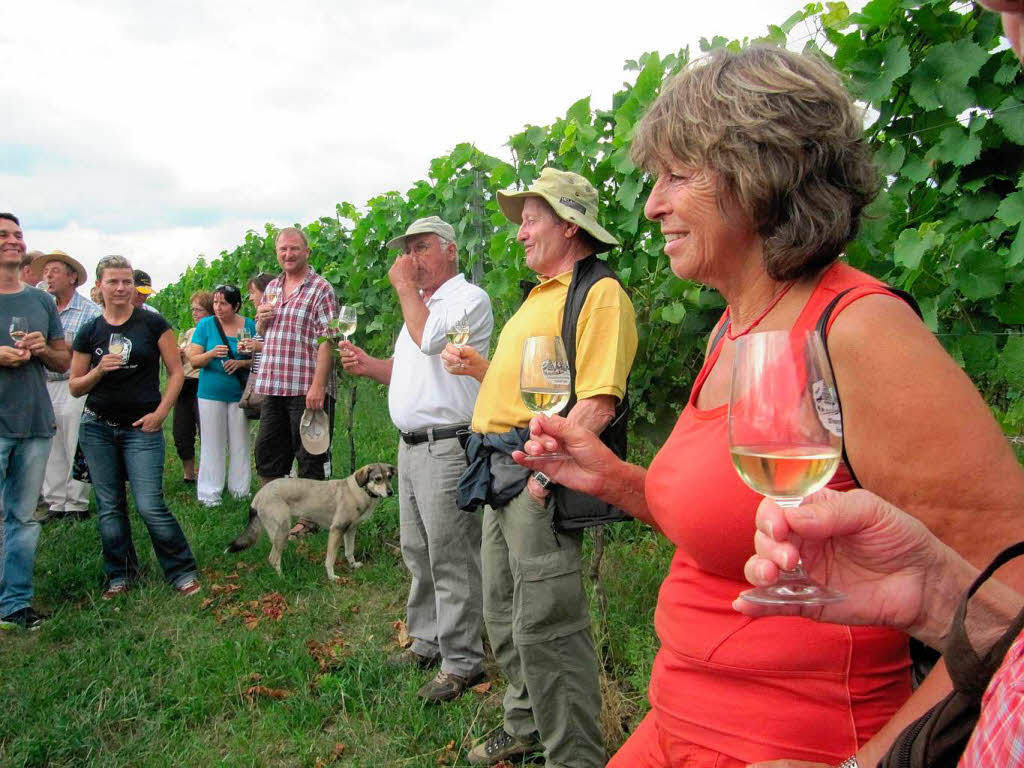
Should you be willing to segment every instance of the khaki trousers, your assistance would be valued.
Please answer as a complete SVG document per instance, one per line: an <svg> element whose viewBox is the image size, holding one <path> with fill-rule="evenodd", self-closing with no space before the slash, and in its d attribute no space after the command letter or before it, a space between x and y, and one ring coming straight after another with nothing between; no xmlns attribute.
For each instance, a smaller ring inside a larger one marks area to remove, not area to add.
<svg viewBox="0 0 1024 768"><path fill-rule="evenodd" d="M594 768L605 765L606 759L599 722L601 703L597 663L581 569L582 532L554 533L551 506L542 505L525 491L502 508L485 507L482 535L483 603L485 625L494 654L509 684L504 698L505 730L521 738L538 734L543 745L547 768Z"/></svg>
<svg viewBox="0 0 1024 768"><path fill-rule="evenodd" d="M89 506L89 486L73 479L71 475L78 442L79 426L82 418L85 402L85 396L76 398L70 395L68 380L47 381L46 387L54 410L57 428L47 462L42 488L42 498L53 512L85 512Z"/></svg>

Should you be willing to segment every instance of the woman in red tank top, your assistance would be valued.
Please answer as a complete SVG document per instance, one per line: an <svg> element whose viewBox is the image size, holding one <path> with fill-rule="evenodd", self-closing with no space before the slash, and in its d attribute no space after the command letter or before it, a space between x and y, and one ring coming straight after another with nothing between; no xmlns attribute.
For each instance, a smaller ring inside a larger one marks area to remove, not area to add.
<svg viewBox="0 0 1024 768"><path fill-rule="evenodd" d="M726 415L734 339L754 331L815 328L824 308L841 294L825 330L842 405L846 451L860 484L920 518L930 529L976 565L983 565L1021 533L1016 513L1024 502L1024 484L1015 458L975 388L910 308L877 280L838 261L877 188L877 178L863 134L861 117L834 72L820 60L774 48L756 47L737 53L720 50L693 64L669 83L635 132L633 161L658 177L644 212L660 224L674 274L718 289L729 302L684 411L648 471L617 460L592 434L558 419L535 419L529 452L560 448L574 459L555 463L518 455L521 463L542 468L554 481L601 497L662 531L678 548L660 593L654 623L661 643L649 683L650 712L609 765L619 768L682 766L728 768L772 760L819 765L874 765L903 726L950 688L942 664L911 694L906 637L889 629L822 625L799 617L748 618L732 610L731 603L745 587L743 564L753 553L754 516L760 498L742 483L729 460ZM849 465L841 468L830 486L843 491L855 485ZM1020 568L1006 579L1021 589L1024 578Z"/></svg>

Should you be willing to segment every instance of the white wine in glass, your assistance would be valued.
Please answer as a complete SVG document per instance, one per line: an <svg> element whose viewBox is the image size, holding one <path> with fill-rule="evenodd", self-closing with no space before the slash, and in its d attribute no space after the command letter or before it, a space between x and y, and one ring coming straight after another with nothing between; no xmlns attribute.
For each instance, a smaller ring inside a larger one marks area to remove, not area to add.
<svg viewBox="0 0 1024 768"><path fill-rule="evenodd" d="M450 343L460 349L469 343L471 330L469 320L465 308L452 308L446 314L446 335ZM460 363L458 367L465 368L465 363Z"/></svg>
<svg viewBox="0 0 1024 768"><path fill-rule="evenodd" d="M251 332L243 325L237 335L237 345L239 353L248 354L249 350L249 344L252 337Z"/></svg>
<svg viewBox="0 0 1024 768"><path fill-rule="evenodd" d="M342 305L339 309L338 316L338 328L345 341L348 341L350 336L354 333L357 327L357 315L354 307L346 305Z"/></svg>
<svg viewBox="0 0 1024 768"><path fill-rule="evenodd" d="M729 439L732 462L742 480L752 489L784 507L798 507L804 498L826 486L840 463L842 452L842 428L833 375L818 332L769 331L744 335L736 341L729 409ZM782 572L776 585L745 591L741 596L750 602L776 604L822 604L840 601L845 596L808 578L800 562L793 571Z"/></svg>
<svg viewBox="0 0 1024 768"><path fill-rule="evenodd" d="M277 285L269 284L266 289L263 296L263 302L273 307L276 306L281 294L281 288Z"/></svg>
<svg viewBox="0 0 1024 768"><path fill-rule="evenodd" d="M127 363L128 348L127 339L122 333L111 333L108 344L108 350L110 354L121 355L123 364Z"/></svg>
<svg viewBox="0 0 1024 768"><path fill-rule="evenodd" d="M533 412L549 416L559 413L569 401L571 392L571 380L567 357L562 340L559 336L536 336L527 338L524 342L520 372L520 390L522 399L527 408ZM535 456L542 458L567 458L563 453L545 453Z"/></svg>
<svg viewBox="0 0 1024 768"><path fill-rule="evenodd" d="M26 337L29 331L28 321L26 317L16 316L12 316L9 326L9 334L15 342L20 342Z"/></svg>

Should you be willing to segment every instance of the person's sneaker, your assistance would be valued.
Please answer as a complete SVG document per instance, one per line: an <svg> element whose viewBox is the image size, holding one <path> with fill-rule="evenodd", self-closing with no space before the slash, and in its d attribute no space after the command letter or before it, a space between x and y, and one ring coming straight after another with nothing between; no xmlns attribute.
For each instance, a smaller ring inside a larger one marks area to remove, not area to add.
<svg viewBox="0 0 1024 768"><path fill-rule="evenodd" d="M31 605L0 618L0 630L5 630L24 629L30 631L38 630L44 621L50 618L48 614L40 613L34 610Z"/></svg>
<svg viewBox="0 0 1024 768"><path fill-rule="evenodd" d="M526 739L515 736L506 732L503 727L499 726L469 752L467 756L468 762L473 765L493 765L506 760L540 752L543 748L536 736Z"/></svg>
<svg viewBox="0 0 1024 768"><path fill-rule="evenodd" d="M190 596L198 593L201 589L201 583L196 579L191 579L176 588L176 591L183 596Z"/></svg>
<svg viewBox="0 0 1024 768"><path fill-rule="evenodd" d="M459 697L469 688L482 682L486 679L486 673L482 670L469 677L465 677L439 670L435 677L424 685L418 690L417 695L429 702L436 703L449 701Z"/></svg>
<svg viewBox="0 0 1024 768"><path fill-rule="evenodd" d="M412 651L411 648L407 648L389 657L387 661L388 666L397 667L415 666L424 669L428 669L438 665L440 662L440 656L427 657Z"/></svg>
<svg viewBox="0 0 1024 768"><path fill-rule="evenodd" d="M110 584L107 589L103 592L102 597L103 601L108 601L126 593L129 589L129 584L124 582Z"/></svg>

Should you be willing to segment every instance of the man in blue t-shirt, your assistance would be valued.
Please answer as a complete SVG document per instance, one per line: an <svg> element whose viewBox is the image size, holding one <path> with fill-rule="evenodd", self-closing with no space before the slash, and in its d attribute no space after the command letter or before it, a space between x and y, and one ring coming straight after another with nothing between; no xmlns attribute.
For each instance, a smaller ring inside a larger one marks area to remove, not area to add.
<svg viewBox="0 0 1024 768"><path fill-rule="evenodd" d="M33 570L40 529L34 513L55 428L55 416L47 393L44 368L61 373L69 368L70 355L54 302L46 292L24 285L20 278L21 263L26 250L20 223L12 213L0 213L0 494L3 504L4 539L3 562L0 571L0 629L36 629L46 617L31 608Z"/></svg>

